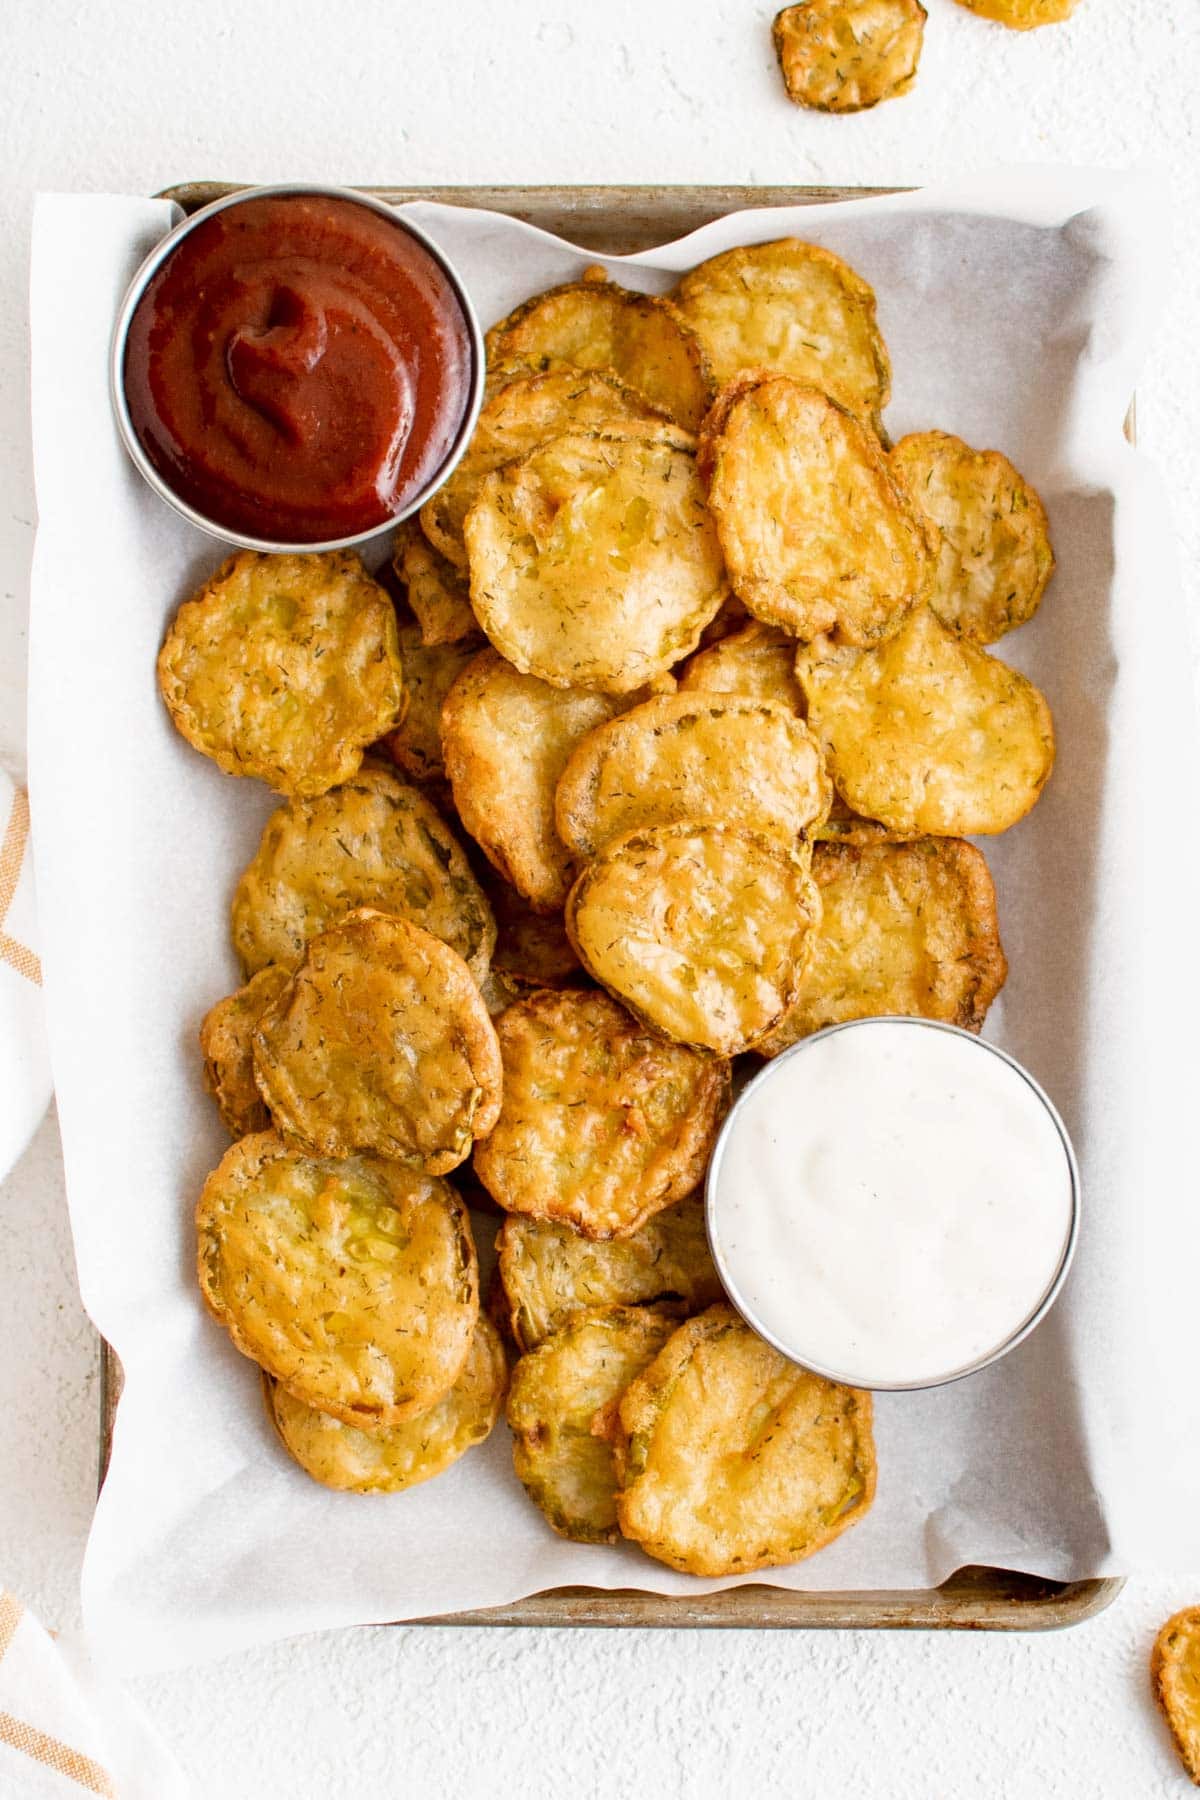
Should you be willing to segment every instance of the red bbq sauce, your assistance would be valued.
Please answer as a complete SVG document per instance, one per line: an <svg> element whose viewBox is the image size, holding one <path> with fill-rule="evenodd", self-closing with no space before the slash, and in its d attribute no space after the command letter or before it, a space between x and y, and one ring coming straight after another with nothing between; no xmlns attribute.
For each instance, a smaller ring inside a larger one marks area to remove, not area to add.
<svg viewBox="0 0 1200 1800"><path fill-rule="evenodd" d="M149 282L131 319L122 374L133 428L155 470L180 498L215 525L272 542L313 543L346 538L387 524L433 479L453 447L471 400L472 336L452 282L432 254L401 225L356 202L312 193L257 197L225 207L182 238Z"/></svg>

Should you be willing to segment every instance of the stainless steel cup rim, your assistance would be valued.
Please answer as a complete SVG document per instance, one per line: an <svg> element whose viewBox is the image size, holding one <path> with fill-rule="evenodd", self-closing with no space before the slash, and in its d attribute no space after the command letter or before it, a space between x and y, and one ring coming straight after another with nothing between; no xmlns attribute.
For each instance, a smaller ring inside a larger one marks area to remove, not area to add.
<svg viewBox="0 0 1200 1800"><path fill-rule="evenodd" d="M747 1324L785 1358L835 1383L876 1391L908 1392L946 1386L991 1366L1023 1342L1046 1316L1063 1287L1074 1256L1079 1232L1082 1198L1080 1174L1073 1145L1060 1114L1040 1084L1018 1060L998 1046L952 1024L909 1015L882 1015L835 1024L802 1039L766 1064L741 1091L723 1123L711 1157L705 1183L705 1216L707 1237L717 1272L730 1300ZM774 1080L782 1067L820 1042L842 1032L863 1030L882 1025L902 1026L951 1034L1007 1064L1029 1087L1044 1107L1060 1139L1070 1178L1071 1210L1069 1228L1059 1263L1047 1287L1024 1320L1001 1343L971 1363L936 1376L914 1381L868 1380L821 1365L766 1329L744 1300L730 1274L715 1225L717 1187L723 1157L738 1116L749 1096Z"/></svg>
<svg viewBox="0 0 1200 1800"><path fill-rule="evenodd" d="M109 373L113 411L125 450L148 486L183 518L212 537L238 548L271 553L315 554L359 547L414 515L451 475L472 436L482 402L485 382L485 352L481 328L466 285L442 248L427 232L380 198L357 190L314 182L288 182L238 189L185 217L155 246L136 271L118 309L110 346ZM450 451L430 480L399 512L371 528L337 539L295 542L257 537L231 528L197 511L175 491L149 458L133 426L124 385L124 364L130 322L147 285L183 238L217 213L255 199L295 196L318 196L346 201L375 212L417 241L443 270L462 311L470 339L472 364L468 404Z"/></svg>

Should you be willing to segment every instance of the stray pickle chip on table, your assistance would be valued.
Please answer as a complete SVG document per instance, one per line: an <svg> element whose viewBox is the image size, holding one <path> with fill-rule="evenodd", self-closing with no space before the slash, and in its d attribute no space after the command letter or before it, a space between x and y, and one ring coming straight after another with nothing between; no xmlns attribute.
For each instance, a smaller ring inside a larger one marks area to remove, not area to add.
<svg viewBox="0 0 1200 1800"><path fill-rule="evenodd" d="M720 253L682 278L675 296L679 310L703 343L717 384L722 386L746 371L774 371L814 385L865 422L875 425L890 395L890 361L876 321L876 300L872 289L837 255L818 246L790 238Z"/></svg>
<svg viewBox="0 0 1200 1800"><path fill-rule="evenodd" d="M649 1026L676 1040L729 1057L752 1047L782 1022L798 998L821 903L809 871L810 851L739 827L683 823L634 831L609 843L573 886L566 909L567 930L586 970Z"/></svg>
<svg viewBox="0 0 1200 1800"><path fill-rule="evenodd" d="M861 111L908 92L916 79L927 13L919 0L802 0L781 10L773 21L772 36L789 98L807 108L838 113Z"/></svg>
<svg viewBox="0 0 1200 1800"><path fill-rule="evenodd" d="M670 299L631 292L608 279L598 264L584 278L533 297L491 328L485 340L489 367L513 363L549 369L562 362L582 369L612 372L685 429L696 431L711 399L712 381L702 344Z"/></svg>
<svg viewBox="0 0 1200 1800"><path fill-rule="evenodd" d="M958 438L940 431L906 435L890 452L890 464L916 509L933 526L937 543L936 576L929 603L945 625L980 644L989 644L1034 616L1055 567L1045 510L1039 497L1004 455L995 451L976 452Z"/></svg>
<svg viewBox="0 0 1200 1800"><path fill-rule="evenodd" d="M264 1376L268 1410L283 1443L296 1462L325 1487L359 1493L392 1493L434 1478L490 1434L501 1412L509 1373L504 1346L494 1325L482 1313L476 1322L467 1357L451 1389L429 1408L388 1427L364 1431L300 1400L269 1377Z"/></svg>
<svg viewBox="0 0 1200 1800"><path fill-rule="evenodd" d="M1054 736L1049 706L1030 680L944 626L928 607L920 607L892 638L872 650L819 644L800 647L796 672L806 698L808 723L825 750L834 785L854 810L910 835L967 835L1000 833L1023 817L1036 802L1054 766Z"/></svg>
<svg viewBox="0 0 1200 1800"><path fill-rule="evenodd" d="M703 1196L698 1192L657 1212L629 1236L600 1241L584 1238L567 1223L509 1215L496 1238L504 1323L519 1351L530 1351L581 1309L612 1306L653 1305L657 1311L678 1315L700 1311L724 1297L707 1242Z"/></svg>
<svg viewBox="0 0 1200 1800"><path fill-rule="evenodd" d="M931 430L885 445L890 366L870 286L828 249L787 239L722 253L684 276L671 300L629 292L597 273L530 299L488 333L487 400L458 471L396 535L392 563L412 618L348 554L234 556L176 617L159 656L162 694L181 733L230 772L257 775L284 795L236 889L231 926L248 985L214 1005L201 1028L205 1080L236 1143L207 1182L196 1214L203 1297L239 1349L261 1365L280 1443L316 1481L348 1492L397 1493L444 1470L492 1430L507 1386L503 1335L519 1353L508 1404L516 1472L555 1530L580 1542L632 1541L673 1569L723 1577L806 1557L866 1513L876 1482L870 1398L785 1362L727 1306L705 1235L703 1184L741 1051L770 1056L826 1024L881 1014L917 1014L978 1030L1007 973L987 864L962 834L1005 830L1033 806L1053 764L1053 724L1038 689L979 646L1033 616L1054 566L1042 502L1005 457ZM908 85L925 16L917 0L812 0L781 13L775 33L809 105L866 105ZM442 1176L471 1155L481 1194L505 1213L485 1319L467 1211ZM857 61L828 58L849 31Z"/></svg>
<svg viewBox="0 0 1200 1800"><path fill-rule="evenodd" d="M558 783L555 807L558 836L581 859L593 858L605 844L634 828L687 821L737 824L797 842L828 814L832 792L821 751L805 724L789 708L740 696L679 694L649 700L590 732L575 748Z"/></svg>
<svg viewBox="0 0 1200 1800"><path fill-rule="evenodd" d="M552 684L516 669L494 650L484 649L469 663L448 693L441 716L445 765L461 821L501 876L539 911L561 911L575 873L572 856L555 831L555 788L576 743L630 702L621 697Z"/></svg>
<svg viewBox="0 0 1200 1800"><path fill-rule="evenodd" d="M701 1182L730 1095L728 1064L647 1032L619 1003L600 991L539 992L510 1006L496 1023L505 1078L499 1117L489 1136L476 1148L473 1167L478 1180L507 1212L567 1222L588 1239L630 1235L657 1211L690 1193Z"/></svg>
<svg viewBox="0 0 1200 1800"><path fill-rule="evenodd" d="M816 387L783 376L743 377L723 412L723 425L712 444L709 500L733 589L753 616L806 640L829 632L843 642L864 646L892 635L907 612L930 596L933 574L928 533L896 479L875 434Z"/></svg>
<svg viewBox="0 0 1200 1800"><path fill-rule="evenodd" d="M718 1304L678 1328L652 1364L630 1383L613 1418L618 1475L617 1515L621 1531L659 1561L687 1573L720 1577L794 1562L811 1555L864 1516L874 1497L876 1474L870 1394L833 1383L790 1362L755 1334L729 1305Z"/></svg>
<svg viewBox="0 0 1200 1800"><path fill-rule="evenodd" d="M258 777L283 795L302 797L318 796L356 773L366 748L395 724L402 702L402 674L393 604L352 552L270 555L244 551L229 558L196 596L180 607L157 658L160 690L175 725L186 740L230 774Z"/></svg>
<svg viewBox="0 0 1200 1800"><path fill-rule="evenodd" d="M401 623L397 631L404 670L405 692L401 716L395 728L383 739L389 756L413 781L430 782L446 778L441 735L442 707L452 684L485 643L481 632L452 643L429 646L422 642L420 628L414 623Z"/></svg>
<svg viewBox="0 0 1200 1800"><path fill-rule="evenodd" d="M402 918L360 909L343 923L310 939L301 967L261 1021L253 1039L256 1079L277 1128L289 1143L330 1158L367 1150L435 1176L449 1172L467 1158L474 1141L492 1130L500 1109L501 1063L496 1034L475 980L463 959L430 933Z"/></svg>
<svg viewBox="0 0 1200 1800"><path fill-rule="evenodd" d="M253 1034L269 1006L276 1000L291 979L288 969L272 965L260 969L244 986L212 1007L202 1022L198 1038L204 1061L205 1085L215 1101L223 1123L234 1139L269 1128L270 1117L255 1080L253 1060Z"/></svg>
<svg viewBox="0 0 1200 1800"><path fill-rule="evenodd" d="M460 955L478 982L486 975L496 932L490 907L459 842L424 795L383 764L367 763L351 780L317 799L290 801L267 821L256 853L239 880L232 906L232 941L247 976L273 963L294 971L303 960L310 938L341 923L360 906L404 917L433 934Z"/></svg>
<svg viewBox="0 0 1200 1800"><path fill-rule="evenodd" d="M1162 1627L1155 1641L1151 1661L1151 1678L1154 1694L1166 1720L1184 1768L1195 1785L1200 1786L1200 1607L1191 1607L1176 1613Z"/></svg>
<svg viewBox="0 0 1200 1800"><path fill-rule="evenodd" d="M671 419L644 396L609 373L566 367L539 374L516 374L492 395L483 406L468 450L448 480L426 504L421 513L422 528L433 545L459 570L467 571L468 557L463 534L464 521L487 475L566 433L598 429L614 436L670 433Z"/></svg>
<svg viewBox="0 0 1200 1800"><path fill-rule="evenodd" d="M1028 30L1070 19L1079 0L957 0L958 4L986 19L1020 30Z"/></svg>
<svg viewBox="0 0 1200 1800"><path fill-rule="evenodd" d="M638 439L593 433L563 435L486 478L464 525L470 561L472 605L493 646L519 669L559 686L585 686L616 694L630 692L665 672L696 645L726 595L725 573L717 535L695 467L694 453L668 438Z"/></svg>
<svg viewBox="0 0 1200 1800"><path fill-rule="evenodd" d="M581 1542L617 1543L620 1534L617 1523L617 1478L608 1417L631 1383L659 1353L675 1329L676 1321L641 1306L578 1312L514 1365L507 1406L507 1419L513 1434L514 1472L551 1527L562 1536Z"/></svg>
<svg viewBox="0 0 1200 1800"><path fill-rule="evenodd" d="M394 1426L433 1405L453 1386L466 1360L479 1314L476 1254L465 1207L450 1185L373 1157L314 1158L288 1148L275 1131L245 1137L231 1148L206 1183L196 1212L199 1281L206 1305L242 1353L255 1361L299 1400L363 1429Z"/></svg>
<svg viewBox="0 0 1200 1800"><path fill-rule="evenodd" d="M765 1054L773 1056L808 1034L851 1020L886 1015L922 1016L978 1032L1006 976L1006 962L1000 941L994 887L984 857L974 846L955 838L924 838L911 843L819 844L814 847L812 873L821 897L822 915L798 1003L782 1024L757 1046Z"/></svg>

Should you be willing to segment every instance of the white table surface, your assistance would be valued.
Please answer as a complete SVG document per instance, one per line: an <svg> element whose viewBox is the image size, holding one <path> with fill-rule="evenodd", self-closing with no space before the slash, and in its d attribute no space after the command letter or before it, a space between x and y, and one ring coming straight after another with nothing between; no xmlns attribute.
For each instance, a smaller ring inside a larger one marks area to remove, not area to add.
<svg viewBox="0 0 1200 1800"><path fill-rule="evenodd" d="M1140 434L1171 486L1194 617L1200 621L1199 252L1200 0L1083 0L1073 24L1023 36L980 23L947 0L932 0L917 91L871 114L837 120L799 113L783 100L769 42L770 7L697 0L609 0L606 4L279 0L159 0L6 0L0 34L0 763L23 768L24 623L34 514L27 427L26 273L30 195L38 188L147 192L188 177L420 182L693 182L914 184L1004 160L1156 166L1174 189L1180 226L1171 308L1139 395ZM1135 1576L1116 1606L1086 1627L1046 1636L362 1630L309 1638L135 1685L207 1800L387 1800L392 1796L561 1795L757 1796L923 1800L1095 1795L1123 1800L1188 1791L1147 1695L1146 1654L1160 1619L1200 1595L1200 1571L1193 1579ZM0 1193L0 1577L55 1627L76 1622L78 1572L95 1480L97 1344L76 1292L53 1117Z"/></svg>

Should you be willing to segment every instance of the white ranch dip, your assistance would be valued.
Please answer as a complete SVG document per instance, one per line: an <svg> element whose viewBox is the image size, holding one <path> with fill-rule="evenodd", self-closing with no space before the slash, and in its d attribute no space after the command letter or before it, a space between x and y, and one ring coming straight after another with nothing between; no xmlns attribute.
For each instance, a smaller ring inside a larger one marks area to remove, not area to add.
<svg viewBox="0 0 1200 1800"><path fill-rule="evenodd" d="M1075 1217L1072 1162L1064 1133L1047 1101L1019 1069L976 1038L912 1019L860 1021L803 1042L760 1074L729 1117L708 1176L708 1225L713 1252L731 1297L754 1325L792 1359L863 1387L910 1387L950 1378L1002 1349L1037 1311L1063 1266Z"/></svg>

